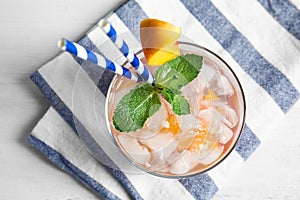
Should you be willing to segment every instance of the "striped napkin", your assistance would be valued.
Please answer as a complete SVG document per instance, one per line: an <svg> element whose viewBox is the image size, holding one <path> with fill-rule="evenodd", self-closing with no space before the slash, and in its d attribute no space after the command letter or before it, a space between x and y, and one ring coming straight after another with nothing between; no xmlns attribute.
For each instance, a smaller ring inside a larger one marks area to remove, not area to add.
<svg viewBox="0 0 300 200"><path fill-rule="evenodd" d="M184 179L174 180L161 178L146 174L131 166L111 144L110 136L107 129L104 115L105 99L110 82L114 75L87 62L65 53L61 54L32 74L31 78L49 100L52 106L29 135L28 139L31 144L60 168L74 177L101 197L107 199L212 199L226 182L228 176L233 172L235 168L244 163L251 154L271 131L273 125L281 120L299 98L300 82L299 76L300 72L300 36L300 13L295 2L284 1L254 0L243 1L235 0L212 1L204 0L171 0L167 1L153 0L130 0L113 12L107 18L127 42L130 48L135 51L140 50L138 27L141 20L145 18L158 18L182 27L183 35L193 40L193 42L206 47L218 54L230 65L237 75L244 89L247 105L246 124L240 139L235 149L223 163L206 173ZM97 52L119 63L123 63L125 59L101 30L95 26L78 43L89 49Z"/></svg>

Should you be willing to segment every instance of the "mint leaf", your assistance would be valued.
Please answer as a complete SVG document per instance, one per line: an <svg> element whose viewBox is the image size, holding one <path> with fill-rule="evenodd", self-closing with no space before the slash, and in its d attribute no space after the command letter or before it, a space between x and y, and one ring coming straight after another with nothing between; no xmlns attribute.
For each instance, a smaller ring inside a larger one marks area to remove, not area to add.
<svg viewBox="0 0 300 200"><path fill-rule="evenodd" d="M159 109L161 105L160 98L154 87L148 83L142 83L132 90L121 99L116 108L114 112L113 120L113 124L116 129L122 132L126 132L135 131L143 127L146 120L150 117Z"/></svg>
<svg viewBox="0 0 300 200"><path fill-rule="evenodd" d="M174 97L176 94L171 90L167 88L163 88L163 91L162 89L161 93L166 101L167 101L171 104L172 104Z"/></svg>
<svg viewBox="0 0 300 200"><path fill-rule="evenodd" d="M202 67L203 62L203 58L204 57L193 54L188 54L181 56L184 58L192 65L198 70L199 73Z"/></svg>
<svg viewBox="0 0 300 200"><path fill-rule="evenodd" d="M172 108L174 113L178 115L183 115L190 114L190 107L189 103L183 96L179 95L175 95L172 103Z"/></svg>
<svg viewBox="0 0 300 200"><path fill-rule="evenodd" d="M188 55L179 56L172 60L166 63L158 68L155 74L155 84L159 85L163 87L166 87L172 90L179 90L190 82L197 77L199 73L202 66L202 61L203 57L201 56L196 55L192 54L186 54Z"/></svg>
<svg viewBox="0 0 300 200"><path fill-rule="evenodd" d="M190 112L190 107L189 103L181 94L182 92L178 90L179 91L173 90L171 90L167 88L164 88L161 92L165 100L169 102L171 104L173 112L178 115L182 115L189 114Z"/></svg>
<svg viewBox="0 0 300 200"><path fill-rule="evenodd" d="M168 88L163 88L161 92L161 93L165 99L166 100L170 103L173 101L175 95L180 95L183 93L179 90L172 90Z"/></svg>
<svg viewBox="0 0 300 200"><path fill-rule="evenodd" d="M182 95L181 88L186 85L197 77L202 66L202 56L191 54L186 54L188 55L179 56L158 68L155 74L155 84L154 86L148 83L142 83L123 97L116 107L113 118L113 124L116 129L122 132L126 132L135 131L143 127L145 121L160 109L161 103L159 93L171 104L174 113L178 115L190 114L190 107L189 103Z"/></svg>

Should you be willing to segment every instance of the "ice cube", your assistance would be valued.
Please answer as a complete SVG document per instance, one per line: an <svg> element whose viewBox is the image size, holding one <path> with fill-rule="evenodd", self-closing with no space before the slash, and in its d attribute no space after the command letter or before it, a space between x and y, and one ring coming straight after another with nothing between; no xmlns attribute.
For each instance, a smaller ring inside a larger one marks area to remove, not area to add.
<svg viewBox="0 0 300 200"><path fill-rule="evenodd" d="M153 132L149 130L144 127L144 128L141 129L133 133L138 139L148 139L154 137L158 134L157 132Z"/></svg>
<svg viewBox="0 0 300 200"><path fill-rule="evenodd" d="M239 120L237 114L233 108L228 105L224 102L220 101L208 102L210 101L203 101L202 104L209 108L214 108L215 111L218 112L217 114L222 120L229 128L232 128L236 126ZM206 111L200 111L199 113L199 117L200 116L206 113Z"/></svg>
<svg viewBox="0 0 300 200"><path fill-rule="evenodd" d="M141 164L146 164L150 162L151 155L150 154L149 150L145 147L141 145L135 137L130 136L126 134L119 134L117 137L121 145L124 149L132 158L132 159Z"/></svg>
<svg viewBox="0 0 300 200"><path fill-rule="evenodd" d="M168 112L167 109L168 109L166 104L163 102L162 102L160 107L158 111L151 116L145 123L145 129L147 129L154 133L157 133L166 125Z"/></svg>
<svg viewBox="0 0 300 200"><path fill-rule="evenodd" d="M192 112L196 117L199 110L199 101L203 96L206 86L202 79L201 78L200 74L199 76L187 85L185 86L181 89L182 93L182 94L188 101L190 105L191 114Z"/></svg>
<svg viewBox="0 0 300 200"><path fill-rule="evenodd" d="M225 144L230 141L233 136L233 131L225 125L223 125L223 129L220 134L219 139L219 143L224 144Z"/></svg>
<svg viewBox="0 0 300 200"><path fill-rule="evenodd" d="M184 150L180 157L173 163L171 164L170 169L170 173L179 175L180 174L184 174L188 172L194 167L198 164L197 163L198 159L199 159L195 153L190 151Z"/></svg>
<svg viewBox="0 0 300 200"><path fill-rule="evenodd" d="M187 132L191 130L192 129L199 128L197 127L201 126L201 121L193 115L192 114L188 114L186 115L182 115L180 119L181 120L180 123L181 132Z"/></svg>
<svg viewBox="0 0 300 200"><path fill-rule="evenodd" d="M218 73L217 69L211 66L206 64L207 63L203 63L203 66L202 66L200 74L201 78L205 84L206 85L211 82Z"/></svg>
<svg viewBox="0 0 300 200"><path fill-rule="evenodd" d="M213 90L219 96L225 96L229 97L233 95L234 94L234 90L231 85L229 81L226 77L221 74L218 74L218 75L214 77L214 79L210 82L209 87L209 89Z"/></svg>
<svg viewBox="0 0 300 200"><path fill-rule="evenodd" d="M146 139L139 139L140 143L141 143L151 150L151 157L152 155L151 162L152 164L157 163L164 163L171 154L176 150L177 146L177 142L171 133L164 133L162 134L158 134L153 137Z"/></svg>
<svg viewBox="0 0 300 200"><path fill-rule="evenodd" d="M181 89L181 92L182 90L184 96L188 98L189 97L198 96L202 94L207 84L203 81L202 76L198 75L195 79Z"/></svg>
<svg viewBox="0 0 300 200"><path fill-rule="evenodd" d="M168 158L167 157L166 163L170 165L177 161L182 155L182 153L185 151L178 151L178 149L177 149L173 152L172 153Z"/></svg>
<svg viewBox="0 0 300 200"><path fill-rule="evenodd" d="M213 107L209 107L206 109L204 109L199 112L199 118L203 120L208 123L208 132L212 134L220 132L222 128L222 120L223 116Z"/></svg>
<svg viewBox="0 0 300 200"><path fill-rule="evenodd" d="M223 117L214 107L210 107L207 109L201 110L199 113L199 115L200 119L204 120L208 131L208 134L201 148L201 157L205 157L215 146L219 141L220 135L220 134L223 130L223 123L222 119Z"/></svg>
<svg viewBox="0 0 300 200"><path fill-rule="evenodd" d="M233 109L227 105L223 105L219 110L222 115L224 116L223 120L226 125L230 128L232 128L236 126L239 120L237 115L234 109Z"/></svg>
<svg viewBox="0 0 300 200"><path fill-rule="evenodd" d="M176 137L177 142L178 140L178 149L183 150L181 149L186 149L190 147L193 141L197 134L199 134L197 130L193 129L194 130L190 130L185 132L180 132Z"/></svg>
<svg viewBox="0 0 300 200"><path fill-rule="evenodd" d="M223 150L223 145L216 145L209 153L204 156L203 155L200 150L200 156L199 156L200 158L199 163L205 165L211 164L213 162L222 154Z"/></svg>

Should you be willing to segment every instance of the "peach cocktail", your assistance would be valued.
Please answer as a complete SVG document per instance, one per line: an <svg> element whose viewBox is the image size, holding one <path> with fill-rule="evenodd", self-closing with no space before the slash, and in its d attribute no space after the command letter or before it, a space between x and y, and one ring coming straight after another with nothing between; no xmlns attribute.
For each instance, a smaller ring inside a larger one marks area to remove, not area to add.
<svg viewBox="0 0 300 200"><path fill-rule="evenodd" d="M184 43L178 43L182 54L191 53L203 56L203 66L198 76L191 82L182 88L182 94L188 101L190 105L190 114L183 115L179 116L174 113L169 103L161 97L161 105L158 111L149 118L141 129L131 132L121 132L116 129L112 122L113 113L118 103L124 95L134 88L138 83L133 82L123 77L115 78L111 85L110 91L107 100L107 111L110 129L117 144L125 155L135 164L146 171L157 175L178 177L203 172L215 165L225 158L233 148L238 139L244 123L245 111L245 105L243 92L237 79L229 67L217 56L211 52L201 47L192 44ZM158 67L149 70L154 72Z"/></svg>

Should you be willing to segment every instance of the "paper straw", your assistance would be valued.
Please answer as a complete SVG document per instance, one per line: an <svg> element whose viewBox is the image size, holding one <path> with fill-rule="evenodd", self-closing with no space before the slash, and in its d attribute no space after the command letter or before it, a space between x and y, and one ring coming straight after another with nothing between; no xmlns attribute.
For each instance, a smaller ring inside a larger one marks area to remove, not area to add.
<svg viewBox="0 0 300 200"><path fill-rule="evenodd" d="M130 52L129 51L128 45L126 43L117 33L111 24L104 19L103 19L98 22L99 27L107 34L107 35L117 47L127 59L135 69L138 74L147 82L152 83L154 82L154 79L152 75L134 53Z"/></svg>
<svg viewBox="0 0 300 200"><path fill-rule="evenodd" d="M138 77L133 73L126 68L108 59L97 53L91 51L76 43L70 41L66 39L62 39L58 41L58 47L65 51L66 51L84 60L87 60L101 67L112 71L117 74L121 75L129 79L134 81L138 81Z"/></svg>

